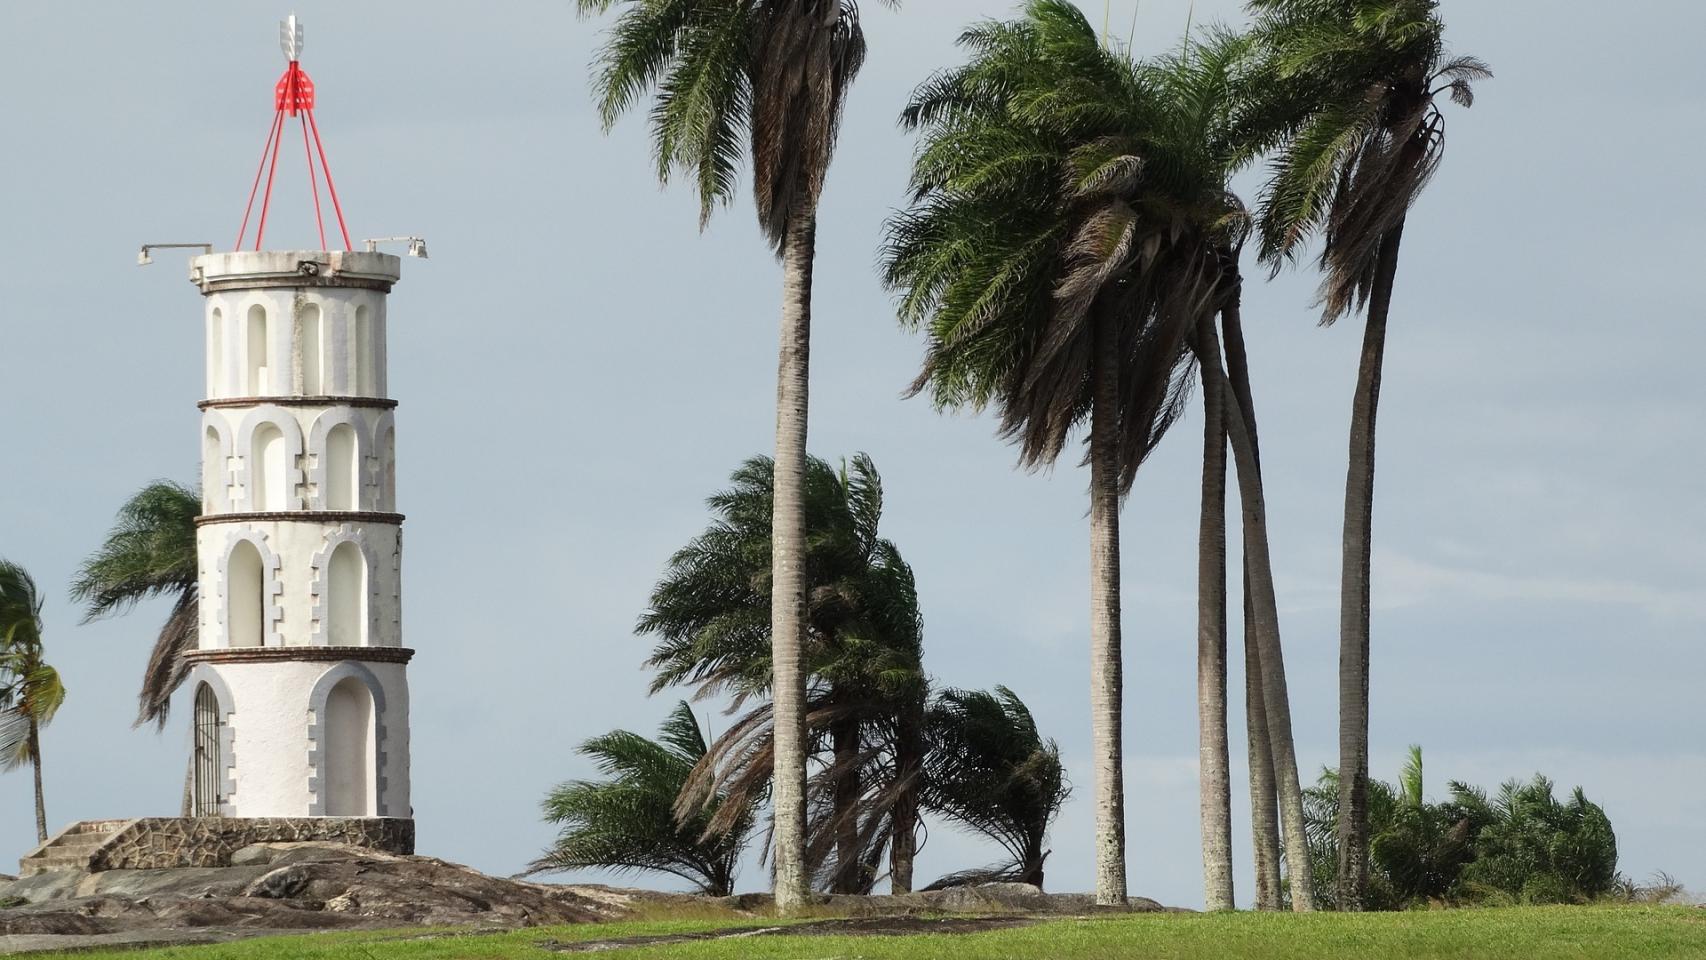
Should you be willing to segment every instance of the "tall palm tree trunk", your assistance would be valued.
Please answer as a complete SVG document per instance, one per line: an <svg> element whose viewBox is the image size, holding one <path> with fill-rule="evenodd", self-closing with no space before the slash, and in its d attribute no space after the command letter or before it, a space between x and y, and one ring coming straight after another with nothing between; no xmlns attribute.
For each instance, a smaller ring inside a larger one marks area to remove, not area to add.
<svg viewBox="0 0 1706 960"><path fill-rule="evenodd" d="M1198 708L1199 734L1199 809L1206 910L1227 910L1235 907L1231 839L1230 783L1227 715L1226 508L1226 431L1220 383L1205 378L1203 388L1205 419L1199 539Z"/></svg>
<svg viewBox="0 0 1706 960"><path fill-rule="evenodd" d="M1248 746L1252 837L1255 884L1254 908L1259 911L1276 911L1282 908L1280 838L1276 780L1265 706L1262 693L1262 677L1259 642L1254 624L1253 603L1248 586L1248 565L1245 565L1245 630L1246 722Z"/></svg>
<svg viewBox="0 0 1706 960"><path fill-rule="evenodd" d="M1277 911L1282 906L1280 840L1274 767L1262 690L1261 665L1247 558L1243 564L1242 597L1245 668L1246 716L1256 910ZM1232 390L1248 433L1259 473L1260 467L1259 436L1245 342L1241 325L1241 279L1236 280L1229 302L1222 306L1221 316L1227 368Z"/></svg>
<svg viewBox="0 0 1706 960"><path fill-rule="evenodd" d="M1090 437L1091 696L1096 836L1096 903L1107 905L1127 903L1123 795L1119 529L1120 472L1117 361L1117 332L1109 319L1097 316L1092 374L1092 411Z"/></svg>
<svg viewBox="0 0 1706 960"><path fill-rule="evenodd" d="M779 913L797 913L809 896L809 882L805 852L806 832L805 679L802 662L805 596L804 484L806 457L811 290L815 239L815 216L809 212L798 214L790 225L783 256L784 275L777 388L776 448L774 465L772 625L774 740L773 778L775 899Z"/></svg>
<svg viewBox="0 0 1706 960"><path fill-rule="evenodd" d="M892 814L892 835L890 851L891 894L910 893L913 886L919 816L919 796L922 785L924 754L924 702L922 698L904 706L898 724L896 750L896 778L901 787Z"/></svg>
<svg viewBox="0 0 1706 960"><path fill-rule="evenodd" d="M861 743L861 725L856 717L843 717L833 722L831 731L834 777L831 792L831 821L834 831L836 854L836 869L831 884L831 892L841 894L857 893L862 883L863 862L861 851L859 823L860 799L859 755Z"/></svg>
<svg viewBox="0 0 1706 960"><path fill-rule="evenodd" d="M1382 241L1368 311L1352 414L1344 511L1339 678L1339 797L1337 894L1340 910L1363 910L1368 881L1369 836L1368 801L1370 605L1370 587L1376 424L1387 323L1404 223L1402 219Z"/></svg>
<svg viewBox="0 0 1706 960"><path fill-rule="evenodd" d="M1263 701L1269 731L1293 910L1302 913L1315 909L1301 788L1294 747L1265 518L1265 502L1250 436L1235 398L1228 397L1227 427L1236 465L1244 526L1244 549L1254 601L1252 607L1259 640ZM1213 377L1229 392L1211 320L1206 317L1198 326L1197 349L1205 377Z"/></svg>
<svg viewBox="0 0 1706 960"><path fill-rule="evenodd" d="M33 774L36 825L39 843L45 844L49 839L43 789L42 762L39 727L38 723L32 719L28 725L28 748Z"/></svg>

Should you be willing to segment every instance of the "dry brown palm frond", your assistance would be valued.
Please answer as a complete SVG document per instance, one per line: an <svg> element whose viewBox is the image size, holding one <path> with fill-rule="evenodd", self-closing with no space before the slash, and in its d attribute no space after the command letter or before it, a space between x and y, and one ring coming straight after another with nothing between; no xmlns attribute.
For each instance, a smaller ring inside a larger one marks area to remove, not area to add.
<svg viewBox="0 0 1706 960"><path fill-rule="evenodd" d="M191 666L184 656L196 647L198 636L199 612L198 592L192 589L181 593L158 636L145 669L143 684L139 696L139 710L135 725L140 726L153 722L163 729L168 719L171 697L188 676Z"/></svg>

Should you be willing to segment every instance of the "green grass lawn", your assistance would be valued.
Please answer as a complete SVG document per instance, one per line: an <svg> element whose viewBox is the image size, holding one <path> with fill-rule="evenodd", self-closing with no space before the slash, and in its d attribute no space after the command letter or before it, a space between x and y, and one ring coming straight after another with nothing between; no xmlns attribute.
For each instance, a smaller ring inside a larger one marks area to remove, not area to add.
<svg viewBox="0 0 1706 960"><path fill-rule="evenodd" d="M866 960L942 958L969 960L1399 960L1653 960L1706 957L1706 909L1691 907L1553 907L1298 916L1245 913L1212 915L1160 914L1052 920L1029 927L959 935L871 936L771 936L710 940L603 951L591 955L619 960L766 960ZM233 944L106 953L138 960L262 960L354 958L389 960L546 958L561 955L540 944L693 933L769 923L692 920L556 927L487 935L450 935L436 939L401 939L409 934L329 935L252 940Z"/></svg>

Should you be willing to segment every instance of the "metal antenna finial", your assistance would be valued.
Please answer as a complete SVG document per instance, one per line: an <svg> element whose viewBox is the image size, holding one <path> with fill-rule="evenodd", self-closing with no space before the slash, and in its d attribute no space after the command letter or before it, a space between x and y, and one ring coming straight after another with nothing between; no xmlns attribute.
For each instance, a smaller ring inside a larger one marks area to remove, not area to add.
<svg viewBox="0 0 1706 960"><path fill-rule="evenodd" d="M280 48L290 62L298 62L303 45L303 28L293 12L284 20L280 22Z"/></svg>

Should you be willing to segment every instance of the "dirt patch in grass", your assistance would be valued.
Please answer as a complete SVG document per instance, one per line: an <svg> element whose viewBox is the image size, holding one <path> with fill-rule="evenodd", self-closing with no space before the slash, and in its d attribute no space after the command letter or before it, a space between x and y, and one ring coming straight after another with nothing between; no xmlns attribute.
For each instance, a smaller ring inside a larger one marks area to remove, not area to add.
<svg viewBox="0 0 1706 960"><path fill-rule="evenodd" d="M687 934L644 936L567 943L549 940L536 944L542 949L565 953L592 953L632 947L658 946L692 942L778 936L879 936L933 934L966 934L1028 926L1038 922L1037 918L1010 916L1000 917L955 917L929 918L908 916L835 919L772 926L732 928Z"/></svg>

